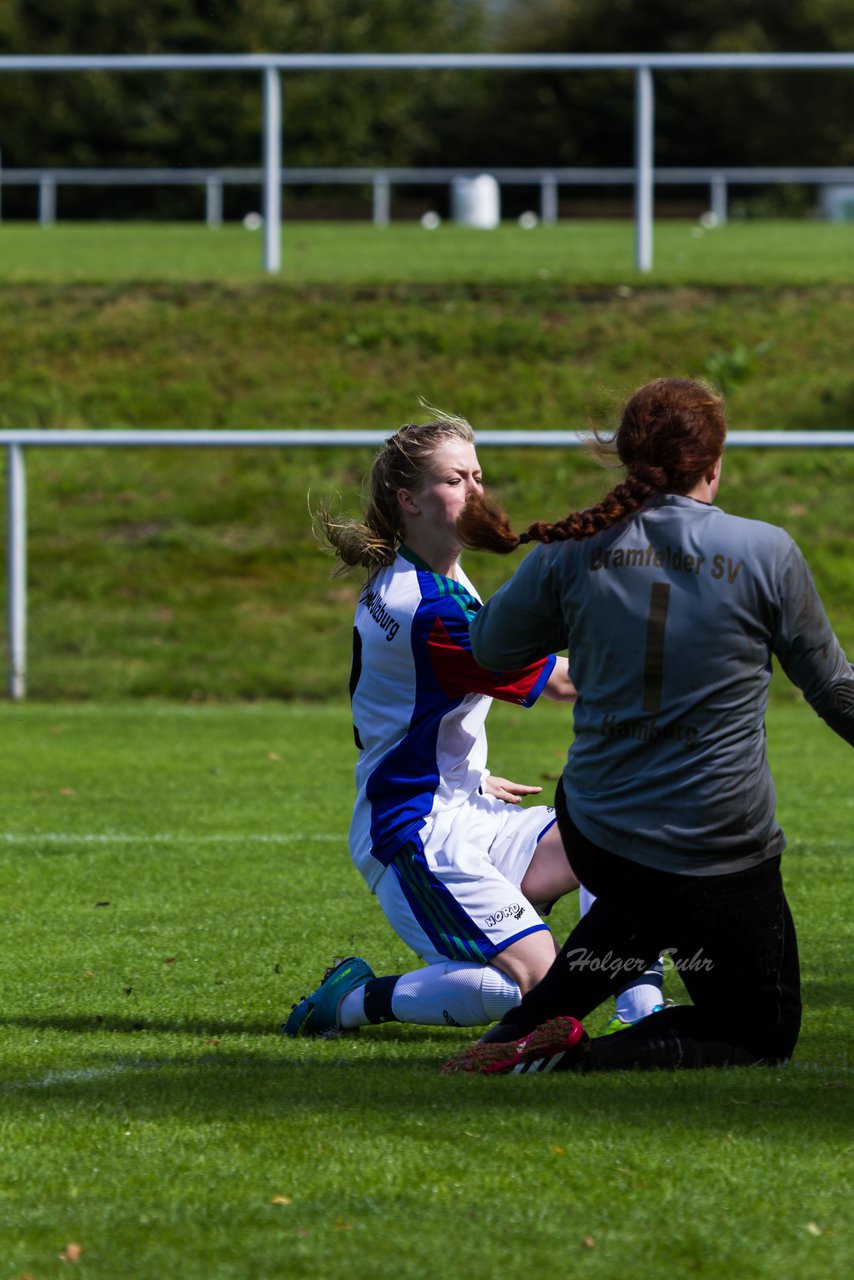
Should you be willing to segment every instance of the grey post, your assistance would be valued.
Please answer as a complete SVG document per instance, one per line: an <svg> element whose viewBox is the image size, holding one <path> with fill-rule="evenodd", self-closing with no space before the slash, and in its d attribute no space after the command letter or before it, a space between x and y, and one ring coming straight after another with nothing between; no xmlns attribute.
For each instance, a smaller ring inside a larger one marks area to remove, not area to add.
<svg viewBox="0 0 854 1280"><path fill-rule="evenodd" d="M331 54L259 54L0 55L0 71L54 72L115 69L129 71L192 69L201 71L262 70L265 87L265 156L269 163L265 176L266 215L265 236L265 269L278 271L281 255L279 219L281 206L280 72L343 69L371 69L572 70L600 70L608 68L635 71L637 105L635 178L638 213L636 262L640 270L652 269L652 162L653 70L772 69L854 69L854 51L828 53L787 53L575 54L571 53L463 54Z"/></svg>
<svg viewBox="0 0 854 1280"><path fill-rule="evenodd" d="M540 216L543 224L548 225L556 223L558 219L558 188L556 176L550 172L542 175L540 186Z"/></svg>
<svg viewBox="0 0 854 1280"><path fill-rule="evenodd" d="M39 221L41 226L52 225L56 220L56 183L54 177L47 175L43 175L40 180L39 187Z"/></svg>
<svg viewBox="0 0 854 1280"><path fill-rule="evenodd" d="M636 69L635 81L635 267L640 272L649 272L653 264L653 238L652 231L653 209L653 154L654 106L652 73L648 65Z"/></svg>
<svg viewBox="0 0 854 1280"><path fill-rule="evenodd" d="M257 447L276 448L366 446L376 449L386 440L387 432L363 429L223 430L166 429L0 429L0 447L7 447L8 467L8 505L7 592L10 665L9 686L11 699L24 699L26 691L26 505L24 449L36 447ZM854 430L768 430L764 431L738 430L728 433L727 448L854 448ZM477 435L480 447L582 448L591 444L590 434L576 430L483 430Z"/></svg>
<svg viewBox="0 0 854 1280"><path fill-rule="evenodd" d="M712 176L710 183L710 210L714 215L717 225L723 226L727 223L728 209L728 201L727 180L724 174L717 173Z"/></svg>
<svg viewBox="0 0 854 1280"><path fill-rule="evenodd" d="M373 225L378 226L388 226L390 219L390 185L387 173L383 172L376 172L373 179Z"/></svg>
<svg viewBox="0 0 854 1280"><path fill-rule="evenodd" d="M222 178L215 174L209 174L205 182L206 198L206 225L213 228L221 227L223 218L223 187Z"/></svg>
<svg viewBox="0 0 854 1280"><path fill-rule="evenodd" d="M12 700L22 700L26 693L26 481L23 447L19 444L10 444L7 449L7 518L8 522L7 555L8 596L7 604L9 645L10 650L9 695Z"/></svg>
<svg viewBox="0 0 854 1280"><path fill-rule="evenodd" d="M281 267L281 111L281 94L280 71L275 67L267 65L264 69L264 269L270 273L277 273Z"/></svg>

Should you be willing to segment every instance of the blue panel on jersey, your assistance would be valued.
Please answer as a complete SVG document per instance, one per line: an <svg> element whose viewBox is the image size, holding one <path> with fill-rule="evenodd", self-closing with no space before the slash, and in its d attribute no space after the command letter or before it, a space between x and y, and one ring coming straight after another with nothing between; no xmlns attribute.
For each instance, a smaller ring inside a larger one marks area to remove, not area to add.
<svg viewBox="0 0 854 1280"><path fill-rule="evenodd" d="M462 698L450 699L438 684L430 661L427 641L435 618L434 604L423 600L413 619L410 639L416 678L415 700L408 731L404 739L391 750L372 774L367 784L366 794L371 806L371 836L373 857L386 864L405 843L417 836L431 810L440 779L437 745L443 717L462 702ZM433 580L434 575L418 572L423 594ZM435 585L431 593L435 600Z"/></svg>

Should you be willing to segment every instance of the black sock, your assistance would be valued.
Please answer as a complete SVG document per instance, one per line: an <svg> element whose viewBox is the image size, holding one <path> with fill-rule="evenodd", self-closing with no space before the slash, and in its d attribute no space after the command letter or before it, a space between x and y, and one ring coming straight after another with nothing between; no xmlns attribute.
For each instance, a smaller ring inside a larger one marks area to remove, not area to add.
<svg viewBox="0 0 854 1280"><path fill-rule="evenodd" d="M380 1024L397 1020L392 1010L392 997L395 986L401 974L369 979L365 985L364 1002L365 1014L371 1024Z"/></svg>

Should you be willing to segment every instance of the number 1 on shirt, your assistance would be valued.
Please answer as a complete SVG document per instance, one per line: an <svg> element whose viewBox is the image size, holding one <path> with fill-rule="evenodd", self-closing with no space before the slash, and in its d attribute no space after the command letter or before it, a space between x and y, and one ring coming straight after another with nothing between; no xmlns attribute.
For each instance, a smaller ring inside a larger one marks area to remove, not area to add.
<svg viewBox="0 0 854 1280"><path fill-rule="evenodd" d="M660 710L662 689L664 638L670 591L670 584L657 582L652 584L650 606L647 622L646 653L644 668L643 710L655 714Z"/></svg>

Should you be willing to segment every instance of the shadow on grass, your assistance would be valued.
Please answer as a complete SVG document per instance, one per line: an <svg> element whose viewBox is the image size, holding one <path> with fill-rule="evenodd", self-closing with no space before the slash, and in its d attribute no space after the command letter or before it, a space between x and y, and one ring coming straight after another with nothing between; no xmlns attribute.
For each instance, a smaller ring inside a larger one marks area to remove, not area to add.
<svg viewBox="0 0 854 1280"><path fill-rule="evenodd" d="M456 1045L433 1036L431 1048L408 1037L379 1036L359 1042L352 1038L320 1042L279 1040L280 1050L271 1055L269 1039L240 1053L224 1046L193 1053L159 1054L155 1045L134 1055L102 1053L95 1037L87 1037L71 1046L62 1066L43 1066L0 1083L3 1110L24 1117L34 1110L97 1107L100 1113L157 1122L178 1117L196 1123L285 1122L296 1131L322 1123L354 1125L393 1137L437 1111L468 1129L480 1123L503 1126L558 1110L577 1121L609 1114L617 1127L640 1131L652 1125L724 1134L808 1133L811 1142L823 1139L835 1145L850 1120L850 1067L797 1061L791 1068L751 1068L674 1073L555 1074L544 1077L440 1077L439 1066ZM81 1031L79 1019L62 1029Z"/></svg>
<svg viewBox="0 0 854 1280"><path fill-rule="evenodd" d="M55 1031L77 1033L90 1036L94 1033L158 1034L180 1036L200 1036L210 1038L234 1035L255 1037L280 1035L287 1013L283 1011L280 1018L264 1022L195 1019L160 1019L143 1016L85 1014L65 1015L13 1015L0 1018L0 1027L14 1027L39 1031ZM376 1027L365 1032L377 1041L406 1042L421 1039L434 1041L448 1029L417 1025L388 1024L379 1031ZM355 1043L357 1034L329 1038L334 1043ZM447 1053L455 1047L449 1044ZM477 1029L473 1029L472 1036L477 1035ZM302 1045L312 1042L301 1040Z"/></svg>
<svg viewBox="0 0 854 1280"><path fill-rule="evenodd" d="M46 1031L57 1031L90 1034L94 1032L148 1033L213 1037L228 1035L241 1035L258 1036L278 1034L285 1019L284 1012L279 1022L224 1021L217 1019L160 1019L143 1016L120 1016L92 1014L32 1016L26 1015L2 1017L1 1026Z"/></svg>

